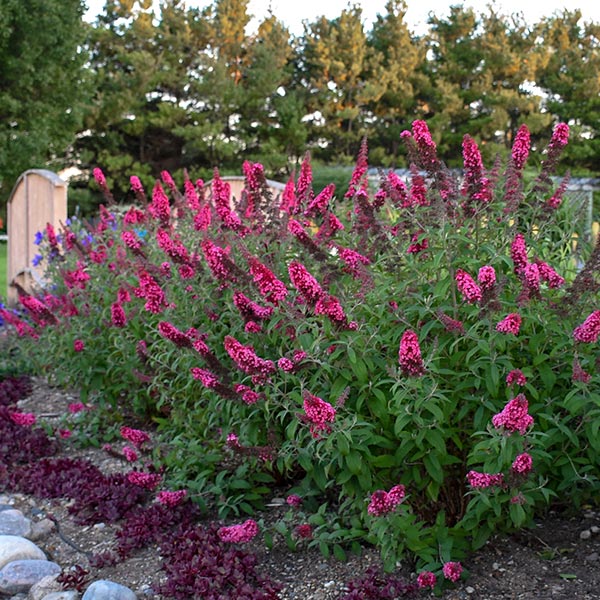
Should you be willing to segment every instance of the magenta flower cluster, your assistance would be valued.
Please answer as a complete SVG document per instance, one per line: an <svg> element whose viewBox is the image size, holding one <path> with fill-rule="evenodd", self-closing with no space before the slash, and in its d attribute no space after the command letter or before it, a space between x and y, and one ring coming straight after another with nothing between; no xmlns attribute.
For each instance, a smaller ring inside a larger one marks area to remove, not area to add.
<svg viewBox="0 0 600 600"><path fill-rule="evenodd" d="M328 434L331 430L330 423L334 422L336 414L336 410L331 404L316 396L306 391L303 398L303 405L306 420L310 423L310 432L315 439L320 438L322 433Z"/></svg>
<svg viewBox="0 0 600 600"><path fill-rule="evenodd" d="M127 426L123 426L120 430L121 436L126 440L132 443L136 448L140 448L143 444L150 441L150 437L149 434L141 430L132 428Z"/></svg>
<svg viewBox="0 0 600 600"><path fill-rule="evenodd" d="M496 331L507 334L518 335L522 321L521 316L517 313L511 313L499 322L496 326Z"/></svg>
<svg viewBox="0 0 600 600"><path fill-rule="evenodd" d="M436 576L433 572L429 571L421 571L417 577L417 584L420 589L424 589L429 588L433 589L435 587L437 580Z"/></svg>
<svg viewBox="0 0 600 600"><path fill-rule="evenodd" d="M314 276L312 276L303 264L297 261L293 261L288 265L288 270L291 282L309 305L314 305L322 296L324 292Z"/></svg>
<svg viewBox="0 0 600 600"><path fill-rule="evenodd" d="M494 268L491 266L487 265L480 268L478 274L477 279L482 291L486 291L491 290L494 286L496 282L496 274Z"/></svg>
<svg viewBox="0 0 600 600"><path fill-rule="evenodd" d="M243 524L239 524L226 527L222 527L217 531L220 541L228 543L245 543L251 541L259 532L258 524L253 519L248 519Z"/></svg>
<svg viewBox="0 0 600 600"><path fill-rule="evenodd" d="M417 335L414 331L409 329L403 335L400 342L399 353L399 364L402 371L405 375L410 376L418 377L424 374L425 370Z"/></svg>
<svg viewBox="0 0 600 600"><path fill-rule="evenodd" d="M454 562L450 561L445 563L442 569L444 577L449 580L453 582L457 582L460 578L463 570L462 566L460 562Z"/></svg>
<svg viewBox="0 0 600 600"><path fill-rule="evenodd" d="M595 343L598 339L600 335L600 309L591 313L582 324L575 328L573 332L573 336L576 342L585 343Z"/></svg>
<svg viewBox="0 0 600 600"><path fill-rule="evenodd" d="M406 490L404 485L398 484L400 485L393 486L389 491L381 490L377 490L372 495L367 510L368 514L379 517L395 511L398 505L402 503L406 495Z"/></svg>
<svg viewBox="0 0 600 600"><path fill-rule="evenodd" d="M272 271L255 258L251 257L248 261L249 262L250 272L261 295L268 301L276 305L285 300L288 291L284 283L277 278Z"/></svg>
<svg viewBox="0 0 600 600"><path fill-rule="evenodd" d="M132 471L127 474L127 480L131 483L139 487L150 490L154 490L159 486L162 481L162 475L155 473L148 473L137 471Z"/></svg>
<svg viewBox="0 0 600 600"><path fill-rule="evenodd" d="M187 490L179 490L175 491L162 491L157 494L156 498L159 503L171 508L175 507L183 502L187 495Z"/></svg>
<svg viewBox="0 0 600 600"><path fill-rule="evenodd" d="M517 456L512 464L512 471L521 475L526 475L530 473L532 469L533 461L531 455L525 452Z"/></svg>
<svg viewBox="0 0 600 600"><path fill-rule="evenodd" d="M493 416L492 421L493 425L497 429L503 428L506 432L519 432L522 436L533 424L534 420L528 413L528 402L524 394L518 394L515 398L511 399L505 406L501 412Z"/></svg>
<svg viewBox="0 0 600 600"><path fill-rule="evenodd" d="M467 481L472 488L479 489L486 489L492 487L498 487L504 485L504 477L502 473L492 474L479 472L472 470L467 473Z"/></svg>
<svg viewBox="0 0 600 600"><path fill-rule="evenodd" d="M509 372L506 378L506 385L513 385L522 386L526 385L527 381L525 376L520 369L514 369Z"/></svg>
<svg viewBox="0 0 600 600"><path fill-rule="evenodd" d="M224 342L224 346L229 355L236 364L238 368L248 374L253 375L267 376L273 374L276 369L273 361L263 359L257 356L252 346L246 346L242 344L237 340L231 336L226 336Z"/></svg>
<svg viewBox="0 0 600 600"><path fill-rule="evenodd" d="M482 293L481 289L470 275L462 269L458 269L455 275L455 279L458 289L466 302L472 304L481 301L482 297Z"/></svg>

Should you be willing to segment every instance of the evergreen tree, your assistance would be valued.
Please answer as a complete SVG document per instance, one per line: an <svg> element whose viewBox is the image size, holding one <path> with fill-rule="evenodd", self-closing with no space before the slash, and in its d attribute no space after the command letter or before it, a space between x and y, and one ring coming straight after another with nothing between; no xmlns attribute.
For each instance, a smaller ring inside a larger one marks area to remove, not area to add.
<svg viewBox="0 0 600 600"><path fill-rule="evenodd" d="M427 84L422 69L425 59L425 47L423 41L412 34L404 20L407 9L406 0L387 0L385 15L378 15L369 37L369 59L365 78L373 88L380 85L380 93L375 95L367 108L374 119L374 135L370 138L371 158L377 162L379 157L392 163L396 163L400 142L400 134L424 109L420 97L421 89Z"/></svg>
<svg viewBox="0 0 600 600"><path fill-rule="evenodd" d="M19 174L29 168L46 166L53 158L57 164L74 139L81 122L82 107L86 99L87 89L83 65L86 57L80 49L84 36L83 14L84 5L82 0L0 0L0 205L5 202Z"/></svg>
<svg viewBox="0 0 600 600"><path fill-rule="evenodd" d="M571 134L575 139L579 138L580 142L571 144L567 147L564 162L571 162L575 169L588 169L598 174L600 163L600 23L581 22L581 12L565 10L561 14L545 18L539 23L535 33L539 36L539 49L540 59L537 64L536 82L545 93L544 108L558 121L568 122L571 126Z"/></svg>

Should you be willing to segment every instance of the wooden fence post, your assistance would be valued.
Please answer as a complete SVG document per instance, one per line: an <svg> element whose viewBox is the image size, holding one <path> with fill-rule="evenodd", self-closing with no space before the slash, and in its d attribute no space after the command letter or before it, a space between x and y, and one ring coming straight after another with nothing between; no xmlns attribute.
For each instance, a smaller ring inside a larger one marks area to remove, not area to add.
<svg viewBox="0 0 600 600"><path fill-rule="evenodd" d="M58 231L67 218L67 184L53 172L46 170L32 169L21 174L14 186L8 201L7 212L8 252L7 277L8 286L7 293L7 305L12 306L17 305L18 297L16 289L10 284L17 283L29 292L42 281L44 269L43 263L35 267L31 262L40 249L34 244L36 231L43 232L49 222Z"/></svg>

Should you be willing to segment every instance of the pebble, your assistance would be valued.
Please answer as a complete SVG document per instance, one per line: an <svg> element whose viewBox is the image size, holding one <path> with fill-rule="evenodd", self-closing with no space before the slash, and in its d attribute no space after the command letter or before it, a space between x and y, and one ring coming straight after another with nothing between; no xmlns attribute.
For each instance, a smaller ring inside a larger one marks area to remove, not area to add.
<svg viewBox="0 0 600 600"><path fill-rule="evenodd" d="M466 593L470 595L474 593L475 593L476 590L472 587L471 586L467 586L465 589Z"/></svg>
<svg viewBox="0 0 600 600"><path fill-rule="evenodd" d="M82 600L137 600L135 593L130 589L124 586L108 580L97 580L88 587L83 595Z"/></svg>
<svg viewBox="0 0 600 600"><path fill-rule="evenodd" d="M22 537L9 535L0 535L0 570L7 564L16 560L45 560L46 556L40 548L32 542Z"/></svg>
<svg viewBox="0 0 600 600"><path fill-rule="evenodd" d="M584 530L580 532L580 536L579 536L581 540L586 540L590 539L592 534L590 530Z"/></svg>
<svg viewBox="0 0 600 600"><path fill-rule="evenodd" d="M590 529L590 531L594 534L596 534L600 532L600 527L596 526L592 526Z"/></svg>
<svg viewBox="0 0 600 600"><path fill-rule="evenodd" d="M0 512L7 510L11 510L15 508L11 505L2 503L1 505L0 503Z"/></svg>
<svg viewBox="0 0 600 600"><path fill-rule="evenodd" d="M15 594L28 592L31 587L45 577L49 575L58 575L61 571L61 567L56 563L45 560L17 560L9 563L0 570L0 593L9 594Z"/></svg>
<svg viewBox="0 0 600 600"><path fill-rule="evenodd" d="M63 591L61 592L55 592L45 595L42 600L78 600L79 596L78 592L74 591Z"/></svg>
<svg viewBox="0 0 600 600"><path fill-rule="evenodd" d="M62 586L57 580L57 575L49 575L37 582L29 589L28 600L41 600L51 593L62 591Z"/></svg>
<svg viewBox="0 0 600 600"><path fill-rule="evenodd" d="M589 562L593 562L598 561L600 557L598 553L596 552L594 552L585 557L585 561Z"/></svg>
<svg viewBox="0 0 600 600"><path fill-rule="evenodd" d="M0 535L11 535L15 536L28 537L30 536L32 527L30 519L26 518L21 511L10 507L8 509L0 511Z"/></svg>
<svg viewBox="0 0 600 600"><path fill-rule="evenodd" d="M32 529L31 534L27 537L32 541L37 541L45 538L53 532L56 526L54 522L49 519L43 519L39 521L32 523Z"/></svg>

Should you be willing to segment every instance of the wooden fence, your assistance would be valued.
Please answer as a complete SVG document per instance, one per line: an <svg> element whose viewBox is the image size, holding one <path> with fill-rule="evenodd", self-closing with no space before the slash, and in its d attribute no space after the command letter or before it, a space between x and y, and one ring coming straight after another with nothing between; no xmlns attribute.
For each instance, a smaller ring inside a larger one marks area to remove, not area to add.
<svg viewBox="0 0 600 600"><path fill-rule="evenodd" d="M32 262L38 251L35 241L35 233L45 231L48 222L58 230L61 222L65 223L67 216L67 184L52 171L33 169L25 172L20 176L14 186L8 201L7 212L8 247L7 266L7 305L14 306L18 299L17 291L13 284L17 283L29 291L42 282L44 267L43 261L35 267Z"/></svg>

